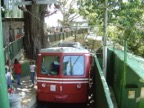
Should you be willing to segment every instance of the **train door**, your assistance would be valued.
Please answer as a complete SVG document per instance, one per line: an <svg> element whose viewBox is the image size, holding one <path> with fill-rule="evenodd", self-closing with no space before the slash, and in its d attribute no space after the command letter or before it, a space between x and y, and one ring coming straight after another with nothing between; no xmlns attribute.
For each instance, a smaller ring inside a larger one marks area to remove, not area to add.
<svg viewBox="0 0 144 108"><path fill-rule="evenodd" d="M61 76L59 72L60 72L60 65L59 67L60 63L60 57L55 55L45 55L40 57L42 58L38 61L40 62L39 64L40 68L38 74L37 73L37 78L38 94L38 99L42 101L55 102L56 96L55 98L56 94L60 94L61 92L60 88L62 83L61 80Z"/></svg>
<svg viewBox="0 0 144 108"><path fill-rule="evenodd" d="M63 79L62 90L63 96L64 94L66 98L65 99L66 102L83 103L85 103L87 101L88 87L88 78L86 74L85 65L86 61L85 60L85 56L81 55L67 55L63 56L63 62L62 71Z"/></svg>

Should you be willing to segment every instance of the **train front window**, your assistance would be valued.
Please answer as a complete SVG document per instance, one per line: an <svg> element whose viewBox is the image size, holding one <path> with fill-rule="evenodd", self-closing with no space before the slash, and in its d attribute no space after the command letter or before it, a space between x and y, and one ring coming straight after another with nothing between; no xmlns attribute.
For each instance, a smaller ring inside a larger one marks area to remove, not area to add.
<svg viewBox="0 0 144 108"><path fill-rule="evenodd" d="M41 74L50 75L58 75L59 73L60 59L60 57L56 56L44 56L42 60L41 70Z"/></svg>
<svg viewBox="0 0 144 108"><path fill-rule="evenodd" d="M63 63L63 74L66 76L73 76L84 75L84 57L82 56L64 56Z"/></svg>

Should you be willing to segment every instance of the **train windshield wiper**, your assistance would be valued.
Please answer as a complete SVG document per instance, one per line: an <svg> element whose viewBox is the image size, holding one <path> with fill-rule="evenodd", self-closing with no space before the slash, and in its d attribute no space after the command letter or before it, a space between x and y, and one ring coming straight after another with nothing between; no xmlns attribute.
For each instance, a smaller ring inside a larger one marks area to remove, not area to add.
<svg viewBox="0 0 144 108"><path fill-rule="evenodd" d="M79 55L76 60L75 60L73 64L72 65L71 55L70 57L70 74L73 75L74 69L73 68L76 63L80 57Z"/></svg>

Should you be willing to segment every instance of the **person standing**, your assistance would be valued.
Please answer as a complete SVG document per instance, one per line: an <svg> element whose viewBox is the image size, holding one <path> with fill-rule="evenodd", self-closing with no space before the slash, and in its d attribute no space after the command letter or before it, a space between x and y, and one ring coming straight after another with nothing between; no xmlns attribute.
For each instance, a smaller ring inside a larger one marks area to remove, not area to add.
<svg viewBox="0 0 144 108"><path fill-rule="evenodd" d="M35 74L36 66L32 60L30 63L30 78L32 82L32 87L34 87Z"/></svg>
<svg viewBox="0 0 144 108"><path fill-rule="evenodd" d="M14 84L14 79L12 70L11 65L11 64L10 60L7 60L6 63L5 67L7 70L7 71L11 72L11 79Z"/></svg>
<svg viewBox="0 0 144 108"><path fill-rule="evenodd" d="M17 84L19 87L21 84L21 76L22 70L22 66L19 62L17 58L15 58L14 61L14 66L13 66L15 74L16 74Z"/></svg>
<svg viewBox="0 0 144 108"><path fill-rule="evenodd" d="M50 70L54 72L56 72L57 76L59 74L60 62L60 57L56 57L56 60L52 62L51 67L50 65Z"/></svg>
<svg viewBox="0 0 144 108"><path fill-rule="evenodd" d="M6 70L5 74L7 82L8 89L12 87L11 72L6 68L5 67L5 72Z"/></svg>

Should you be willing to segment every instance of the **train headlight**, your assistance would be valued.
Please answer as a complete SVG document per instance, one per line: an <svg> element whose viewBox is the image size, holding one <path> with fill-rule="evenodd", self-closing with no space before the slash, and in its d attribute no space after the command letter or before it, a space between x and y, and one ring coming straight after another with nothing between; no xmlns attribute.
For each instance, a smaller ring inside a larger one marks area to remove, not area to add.
<svg viewBox="0 0 144 108"><path fill-rule="evenodd" d="M42 87L46 87L46 83L45 85L43 82Z"/></svg>

